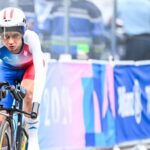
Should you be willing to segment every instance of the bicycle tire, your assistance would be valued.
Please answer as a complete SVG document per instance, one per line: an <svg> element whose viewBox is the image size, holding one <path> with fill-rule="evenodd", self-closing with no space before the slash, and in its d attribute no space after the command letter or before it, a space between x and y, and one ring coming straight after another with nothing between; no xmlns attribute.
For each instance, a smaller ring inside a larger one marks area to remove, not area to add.
<svg viewBox="0 0 150 150"><path fill-rule="evenodd" d="M0 150L2 149L2 147L7 145L9 147L6 149L11 150L12 142L12 137L11 132L12 134L11 129L11 127L9 121L5 119L2 123L0 129Z"/></svg>
<svg viewBox="0 0 150 150"><path fill-rule="evenodd" d="M21 140L21 150L27 150L28 146L28 143L27 130L25 126L24 127L22 130L22 132L21 137L22 135Z"/></svg>

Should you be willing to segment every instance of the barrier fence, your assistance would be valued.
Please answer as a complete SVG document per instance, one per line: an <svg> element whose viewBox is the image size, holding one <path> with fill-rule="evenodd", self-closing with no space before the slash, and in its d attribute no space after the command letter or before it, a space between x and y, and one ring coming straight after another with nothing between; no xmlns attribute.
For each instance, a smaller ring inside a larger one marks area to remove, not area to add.
<svg viewBox="0 0 150 150"><path fill-rule="evenodd" d="M126 142L131 142L137 140L145 140L150 138L150 62L113 62L114 66L108 62L92 61L87 62L81 61L70 61L66 62L60 61L48 62L47 77L46 83L43 94L43 99L41 103L40 112L39 141L41 150L49 150L52 148L60 148L79 149L91 147L95 147L102 148L100 147L108 148Z"/></svg>

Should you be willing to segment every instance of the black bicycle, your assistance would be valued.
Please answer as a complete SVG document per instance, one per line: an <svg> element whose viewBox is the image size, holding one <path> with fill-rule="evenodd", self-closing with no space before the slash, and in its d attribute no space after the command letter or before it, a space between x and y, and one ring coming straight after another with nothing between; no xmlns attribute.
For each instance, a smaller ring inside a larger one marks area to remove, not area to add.
<svg viewBox="0 0 150 150"><path fill-rule="evenodd" d="M37 103L33 103L32 112L30 113L23 111L23 98L24 98L26 94L26 90L21 86L19 82L16 83L16 86L12 85L11 85L7 82L0 82L0 101L7 96L7 94L9 91L14 99L14 101L13 106L10 108L4 108L4 106L2 105L0 105L0 114L5 116L5 118L0 127L0 150L2 150L2 147L7 147L7 150L26 150L27 148L28 139L28 135L26 131L25 127L23 123L23 114L29 115L31 118L35 118L37 117L37 113L39 108L39 104Z"/></svg>

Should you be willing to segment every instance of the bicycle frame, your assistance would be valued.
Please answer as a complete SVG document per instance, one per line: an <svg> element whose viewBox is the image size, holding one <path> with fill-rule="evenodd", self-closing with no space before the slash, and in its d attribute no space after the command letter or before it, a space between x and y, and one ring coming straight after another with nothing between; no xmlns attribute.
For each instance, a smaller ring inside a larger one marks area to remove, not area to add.
<svg viewBox="0 0 150 150"><path fill-rule="evenodd" d="M28 112L23 111L23 99L25 95L25 91L23 91L24 89L21 91L20 86L19 87L10 86L8 82L0 82L0 101L3 97L4 99L7 95L7 93L6 91L2 91L2 86L4 86L7 91L8 89L11 93L14 99L14 103L12 107L10 108L4 108L1 104L0 106L0 110L5 111L6 111L6 113L4 112L0 112L0 114L4 115L5 117L6 115L6 118L11 124L13 131L11 131L12 137L13 137L12 140L12 144L13 142L12 146L13 150L15 149L15 146L17 150L21 150L21 144L22 138L21 138L22 136L21 135L23 131L28 139L28 136L26 132L23 127L23 120L22 122L23 114L25 114L31 116L31 113L26 113ZM13 118L14 114L17 114L18 118L17 116L17 122L16 139L15 136L14 123L13 125L14 120ZM16 85L18 86L18 84Z"/></svg>

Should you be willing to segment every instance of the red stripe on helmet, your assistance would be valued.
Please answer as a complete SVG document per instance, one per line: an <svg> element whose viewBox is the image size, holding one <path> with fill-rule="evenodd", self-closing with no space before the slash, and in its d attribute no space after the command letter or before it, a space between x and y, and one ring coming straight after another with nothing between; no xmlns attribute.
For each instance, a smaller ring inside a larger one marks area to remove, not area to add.
<svg viewBox="0 0 150 150"><path fill-rule="evenodd" d="M6 10L4 10L4 14L3 19L6 19Z"/></svg>
<svg viewBox="0 0 150 150"><path fill-rule="evenodd" d="M12 8L10 12L10 19L12 19L14 11L14 8Z"/></svg>

